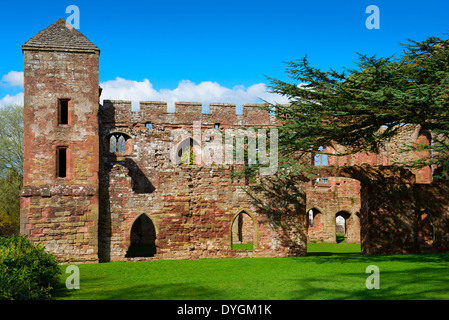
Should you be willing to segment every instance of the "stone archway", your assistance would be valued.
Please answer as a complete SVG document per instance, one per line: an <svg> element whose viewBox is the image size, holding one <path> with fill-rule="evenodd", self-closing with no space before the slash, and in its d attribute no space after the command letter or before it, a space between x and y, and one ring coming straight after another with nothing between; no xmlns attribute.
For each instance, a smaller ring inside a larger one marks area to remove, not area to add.
<svg viewBox="0 0 449 320"><path fill-rule="evenodd" d="M321 211L315 208L311 208L313 209L308 210L308 242L323 242L323 233L324 229L323 220L323 215Z"/></svg>
<svg viewBox="0 0 449 320"><path fill-rule="evenodd" d="M131 229L130 236L130 245L126 255L126 257L153 257L156 253L156 230L154 225L151 219L145 214L141 214L134 222Z"/></svg>
<svg viewBox="0 0 449 320"><path fill-rule="evenodd" d="M335 216L335 222L336 242L338 243L345 242L348 238L349 230L351 225L349 221L351 214L345 211L339 211Z"/></svg>
<svg viewBox="0 0 449 320"><path fill-rule="evenodd" d="M240 249L253 250L256 246L257 242L256 233L256 226L253 217L248 214L245 210L243 210L237 213L232 222L231 227L231 249Z"/></svg>

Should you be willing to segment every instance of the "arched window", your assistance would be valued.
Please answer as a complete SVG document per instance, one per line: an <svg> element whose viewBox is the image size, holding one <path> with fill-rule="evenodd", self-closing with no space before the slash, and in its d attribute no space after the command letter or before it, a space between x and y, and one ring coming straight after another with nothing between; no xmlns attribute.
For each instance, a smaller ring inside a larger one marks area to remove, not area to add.
<svg viewBox="0 0 449 320"><path fill-rule="evenodd" d="M126 150L126 141L123 135L120 135L117 140L117 152L120 153L124 153Z"/></svg>
<svg viewBox="0 0 449 320"><path fill-rule="evenodd" d="M200 146L197 142L190 138L181 142L178 146L176 156L176 163L183 165L193 165L197 164L197 165L201 163L201 153Z"/></svg>
<svg viewBox="0 0 449 320"><path fill-rule="evenodd" d="M122 133L114 133L109 136L108 140L109 144L109 148L108 148L110 153L120 153L122 154L127 153L131 150L130 143L130 137Z"/></svg>
<svg viewBox="0 0 449 320"><path fill-rule="evenodd" d="M241 211L233 220L231 229L232 231L231 237L231 241L232 249L239 249L254 250L254 241L255 229L253 219L245 211Z"/></svg>
<svg viewBox="0 0 449 320"><path fill-rule="evenodd" d="M126 257L153 257L156 253L156 232L155 227L151 219L146 215L142 214L135 220L132 226L130 237L130 246L126 255Z"/></svg>

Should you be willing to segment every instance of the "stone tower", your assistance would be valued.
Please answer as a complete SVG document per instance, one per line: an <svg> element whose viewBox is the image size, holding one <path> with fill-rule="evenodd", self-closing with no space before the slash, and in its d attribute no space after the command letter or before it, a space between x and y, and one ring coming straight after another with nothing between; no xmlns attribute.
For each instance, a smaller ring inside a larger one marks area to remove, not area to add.
<svg viewBox="0 0 449 320"><path fill-rule="evenodd" d="M98 262L98 197L99 145L98 122L99 94L99 58L100 50L78 31L68 26L62 18L52 25L40 32L23 45L24 63L24 165L23 189L21 196L21 233L28 235L30 240L44 244L47 250L54 253L60 261Z"/></svg>

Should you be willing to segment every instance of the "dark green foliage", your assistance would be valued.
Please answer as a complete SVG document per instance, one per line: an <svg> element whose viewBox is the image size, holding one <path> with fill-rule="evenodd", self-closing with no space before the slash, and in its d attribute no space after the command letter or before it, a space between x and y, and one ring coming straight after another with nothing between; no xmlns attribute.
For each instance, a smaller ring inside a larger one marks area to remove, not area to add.
<svg viewBox="0 0 449 320"><path fill-rule="evenodd" d="M61 272L53 255L46 252L42 246L31 244L25 237L20 235L20 236L0 238L0 299L16 300L31 299L47 299L51 298L52 289L59 285L60 277Z"/></svg>
<svg viewBox="0 0 449 320"><path fill-rule="evenodd" d="M5 107L0 109L0 236L8 236L17 235L19 231L20 197L20 193L22 186L23 164L23 107L14 105Z"/></svg>
<svg viewBox="0 0 449 320"><path fill-rule="evenodd" d="M9 169L12 169L21 175L23 170L23 107L18 105L12 105L0 108L0 176L5 176Z"/></svg>
<svg viewBox="0 0 449 320"><path fill-rule="evenodd" d="M10 236L17 235L19 231L20 209L20 193L22 186L22 175L12 169L8 169L5 177L0 176L0 236Z"/></svg>
<svg viewBox="0 0 449 320"><path fill-rule="evenodd" d="M446 176L449 168L448 143L449 133L449 41L431 37L421 42L411 41L404 46L404 52L398 57L379 58L360 55L356 69L339 72L321 70L309 65L307 58L288 63L287 72L293 83L270 78L272 91L290 98L291 105L269 105L267 109L274 109L277 117L284 122L279 129L279 151L284 157L282 162L297 162L297 155L318 151L318 146L343 146L336 155L344 155L359 152L377 152L382 145L396 135L399 128L407 124L420 125L422 129L432 132L433 145L420 148L432 149L433 158L425 161L416 161L402 165L417 167L432 164L440 166L440 176ZM410 150L418 147L410 145Z"/></svg>

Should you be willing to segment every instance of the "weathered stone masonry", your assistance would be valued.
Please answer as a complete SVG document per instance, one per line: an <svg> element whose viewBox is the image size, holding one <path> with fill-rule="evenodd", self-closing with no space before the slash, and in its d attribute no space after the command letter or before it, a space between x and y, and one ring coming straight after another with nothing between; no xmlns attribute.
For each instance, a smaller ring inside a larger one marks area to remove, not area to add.
<svg viewBox="0 0 449 320"><path fill-rule="evenodd" d="M251 105L245 106L243 115L235 115L235 105L210 104L211 114L201 114L201 103L177 103L175 113L167 113L167 104L159 102L142 102L138 113L131 111L131 101L104 101L101 111L101 123L100 136L102 160L100 186L100 255L103 260L123 260L130 245L131 231L134 221L142 214L148 215L155 225L157 237L156 242L158 250L156 256L163 259L244 256L277 256L285 253L285 248L278 248L271 239L275 238L272 230L264 224L263 217L258 216L243 189L245 181L233 180L229 174L230 166L216 165L209 166L185 165L175 165L170 157L173 146L179 145L189 136L193 136L193 125L195 121L201 122L201 145L211 143L207 131L219 124L221 129L237 128L247 125L251 119L252 125L271 126L275 125L275 119L260 111ZM243 210L254 225L253 245L257 249L252 252L231 250L231 228L236 216ZM124 152L110 152L110 138L116 134L122 134L127 137ZM185 129L189 134L185 137L173 133L175 129ZM261 117L249 117L247 113L258 114ZM151 131L144 125L151 122L152 126Z"/></svg>
<svg viewBox="0 0 449 320"><path fill-rule="evenodd" d="M24 62L24 93L24 185L21 201L21 230L28 233L31 240L44 242L46 247L63 259L71 260L98 261L98 170L99 166L98 127L98 89L99 73L98 69L99 49L86 41L78 43L66 48L58 43L66 34L64 24L60 21L29 41L23 46ZM56 156L58 148L67 148L67 178L56 177ZM58 125L58 99L70 99L68 106L68 124ZM49 41L46 37L49 33L56 36Z"/></svg>
<svg viewBox="0 0 449 320"><path fill-rule="evenodd" d="M229 171L240 170L238 165L201 165L201 150L218 142L211 129L221 130L258 127L273 128L278 125L275 117L253 105L243 105L243 114L236 114L236 105L219 103L210 104L208 114L202 114L200 103L178 102L173 113L167 113L167 104L162 102L140 102L140 112L131 111L131 101L105 101L99 105L99 49L79 32L66 26L62 19L35 36L23 46L25 83L24 120L24 185L21 197L21 231L33 241L42 243L63 262L122 261L140 259L185 259L233 257L284 256L292 254L291 248L283 243L273 222L257 208L245 191L249 181L243 178L232 177ZM399 205L401 214L406 211L405 220L386 228L382 222L385 217L391 217L388 205L398 191L394 182L391 188L372 184L355 174L341 172L329 175L326 183L317 180L303 185L306 196L303 222L307 212L312 212L312 225L308 226L308 242L335 242L336 216L345 217L346 242L362 243L362 253L414 252L419 237L438 244L439 250L446 250L449 242L447 235L447 206L444 201L446 188L432 184L431 172L425 168L414 174L415 180L400 191L410 204L407 208ZM405 127L397 139L388 143L379 154L361 154L345 157L329 157L328 166L345 167L365 163L376 166L388 166L402 157L412 157L417 155L398 153L399 146L412 141L430 141L420 129ZM418 231L418 225L430 219L421 213L437 212L432 220L435 235L431 241ZM172 162L173 156L185 155L181 146L190 146L187 164ZM294 254L305 254L306 238L297 243L302 249ZM201 123L201 137L195 137L194 123ZM379 195L392 198L387 201L380 201ZM391 228L403 230L403 234L391 232ZM425 203L430 200L435 201L431 207ZM251 250L237 246L251 245ZM176 134L183 128L186 134Z"/></svg>

